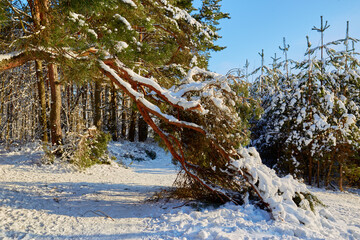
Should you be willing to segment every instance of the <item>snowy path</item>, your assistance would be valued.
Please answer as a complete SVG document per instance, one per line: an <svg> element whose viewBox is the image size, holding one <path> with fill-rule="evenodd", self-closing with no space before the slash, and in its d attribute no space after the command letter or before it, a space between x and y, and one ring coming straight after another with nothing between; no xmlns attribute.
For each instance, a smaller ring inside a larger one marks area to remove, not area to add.
<svg viewBox="0 0 360 240"><path fill-rule="evenodd" d="M356 194L327 192L322 190L312 189L321 200L329 206L328 210L337 218L337 224L322 230L296 226L271 220L268 213L251 205L239 206L228 204L215 209L213 207L183 206L182 202L173 200L168 203L158 203L145 201L156 192L172 185L177 172L171 162L171 157L159 148L149 145L157 154L157 159L141 162L133 162L128 170L116 164L95 166L83 173L75 172L68 168L55 165L40 166L36 164L41 156L41 152L32 148L11 152L0 151L0 239L235 239L353 239L360 239L360 196ZM142 157L146 145L136 146L126 143L111 143L110 151L119 158L123 156ZM130 164L130 159L123 159L126 164Z"/></svg>
<svg viewBox="0 0 360 240"><path fill-rule="evenodd" d="M326 191L319 189L313 189L313 191L320 200L326 205L328 210L332 213L336 213L336 218L339 225L343 227L343 230L348 231L349 235L354 237L354 239L360 239L360 195L346 192L345 193L337 192Z"/></svg>
<svg viewBox="0 0 360 240"><path fill-rule="evenodd" d="M109 166L105 165L93 167L85 173L67 171L55 166L38 166L33 162L38 160L40 155L30 151L8 154L0 154L0 239L9 237L16 239L66 238L120 239L129 239L140 238L146 234L146 223L154 214L152 203L143 201L150 197L153 193L171 185L174 180L175 172L170 164L158 163L154 161L152 167L138 166L137 170L141 173L115 165ZM96 215L106 213L112 219ZM162 168L155 168L158 164Z"/></svg>

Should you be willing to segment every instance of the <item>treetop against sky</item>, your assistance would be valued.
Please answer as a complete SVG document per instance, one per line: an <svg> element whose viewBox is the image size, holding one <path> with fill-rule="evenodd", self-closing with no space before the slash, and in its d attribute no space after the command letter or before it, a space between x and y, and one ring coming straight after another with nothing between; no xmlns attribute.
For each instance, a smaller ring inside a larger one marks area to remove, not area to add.
<svg viewBox="0 0 360 240"><path fill-rule="evenodd" d="M272 0L254 0L250 1L238 0L222 0L222 11L230 13L231 19L223 19L220 24L221 29L219 34L224 37L217 42L219 45L228 47L224 50L219 52L213 52L210 61L210 70L223 74L233 68L242 68L245 64L247 58L250 63L250 71L261 64L261 58L257 53L264 49L265 56L265 64L271 64L275 53L284 61L284 56L279 48L283 43L283 37L286 37L286 41L290 46L288 57L295 60L302 60L307 47L306 42L306 35L309 35L311 41L314 47L320 44L320 34L311 30L314 26L320 27L320 16L324 16L324 22L328 21L330 28L325 31L324 40L325 43L345 37L346 25L346 21L350 21L350 36L360 39L360 1L356 0L304 0L300 1ZM195 0L195 6L199 6L200 0ZM360 47L358 42L355 47ZM317 52L317 57L321 54Z"/></svg>

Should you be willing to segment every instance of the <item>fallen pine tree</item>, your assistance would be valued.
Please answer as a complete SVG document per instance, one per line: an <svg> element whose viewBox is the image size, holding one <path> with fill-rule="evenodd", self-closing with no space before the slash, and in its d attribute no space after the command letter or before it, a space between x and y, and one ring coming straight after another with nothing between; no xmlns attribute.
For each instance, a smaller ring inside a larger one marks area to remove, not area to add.
<svg viewBox="0 0 360 240"><path fill-rule="evenodd" d="M306 224L316 224L314 206L320 202L307 189L306 185L301 183L289 176L282 178L278 177L274 171L263 164L255 148L246 149L241 146L242 142L246 141L246 129L241 128L242 123L235 109L235 103L239 100L229 84L230 79L224 76L197 68L192 69L180 85L174 86L171 90L165 89L156 83L154 79L145 78L124 67L119 61L114 60L100 61L100 68L115 84L133 98L145 120L161 138L172 155L181 165L186 180L190 180L194 185L198 186L197 193L205 191L212 196L214 201L231 201L238 205L247 202L250 195L255 196L256 201L270 212L275 219ZM158 105L162 107L166 112L161 111ZM196 141L198 145L193 146Z"/></svg>

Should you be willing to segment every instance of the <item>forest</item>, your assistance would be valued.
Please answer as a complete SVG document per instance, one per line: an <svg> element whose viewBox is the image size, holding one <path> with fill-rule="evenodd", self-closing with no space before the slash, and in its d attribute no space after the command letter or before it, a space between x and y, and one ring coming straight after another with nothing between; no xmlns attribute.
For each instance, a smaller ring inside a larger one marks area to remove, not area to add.
<svg viewBox="0 0 360 240"><path fill-rule="evenodd" d="M283 59L274 55L272 65L264 65L264 50L259 53L263 64L251 72L248 61L242 69L232 69L225 75L208 71L208 65L211 53L226 48L215 43L219 39L220 21L231 17L221 10L221 0L203 0L200 9L194 9L192 0L14 0L0 0L0 145L6 150L32 142L40 142L45 156L40 164L49 165L65 161L82 171L96 164L110 164L108 146L110 142L125 141L139 143L153 140L171 154L172 160L181 169L174 183L175 189L169 194L176 199L195 199L202 202L243 204L249 202L270 213L273 219L301 224L325 224L321 218L331 219L327 211L315 211L315 206L322 206L321 201L306 186L343 191L360 187L360 62L354 45L360 40L349 35L349 21L344 29L344 38L325 43L323 39L329 28L328 22L321 16L319 26L313 28L322 40L320 46L313 46L308 37L304 38L307 48L304 59L292 60L287 53L290 47L285 38L279 48L283 53ZM145 151L148 156L156 153ZM318 58L316 52L322 53Z"/></svg>

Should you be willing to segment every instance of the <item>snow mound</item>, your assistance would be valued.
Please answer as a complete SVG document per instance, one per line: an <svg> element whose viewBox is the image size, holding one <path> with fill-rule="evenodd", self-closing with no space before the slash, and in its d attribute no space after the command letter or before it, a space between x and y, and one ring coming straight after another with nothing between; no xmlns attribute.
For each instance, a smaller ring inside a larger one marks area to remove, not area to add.
<svg viewBox="0 0 360 240"><path fill-rule="evenodd" d="M276 174L274 170L269 168L261 162L260 156L254 147L248 148L249 149L243 148L239 149L238 152L241 158L237 160L233 159L229 166L240 172L247 177L249 181L260 194L264 202L268 204L273 216L277 220L284 221L298 226L305 225L311 228L316 228L322 225L323 216L330 221L335 222L336 220L324 209L318 212L312 209L314 199L305 184L301 183L294 179L291 175L281 178Z"/></svg>

